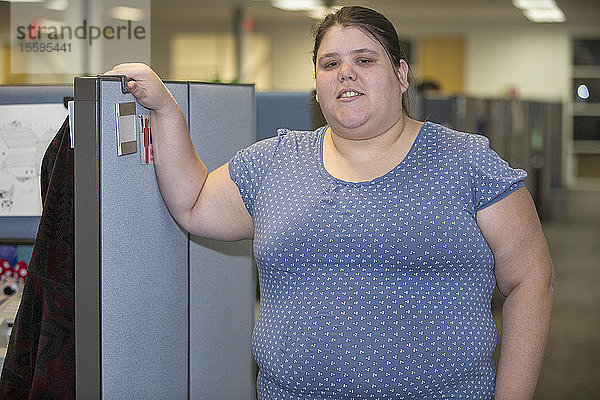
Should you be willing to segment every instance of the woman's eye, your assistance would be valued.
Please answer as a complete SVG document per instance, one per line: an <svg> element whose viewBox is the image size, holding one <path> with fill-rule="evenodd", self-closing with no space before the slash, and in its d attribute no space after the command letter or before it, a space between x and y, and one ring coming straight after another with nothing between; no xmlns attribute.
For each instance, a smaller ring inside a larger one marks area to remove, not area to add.
<svg viewBox="0 0 600 400"><path fill-rule="evenodd" d="M337 61L332 61L330 62L329 62L325 64L325 68L329 68L337 66Z"/></svg>
<svg viewBox="0 0 600 400"><path fill-rule="evenodd" d="M360 59L358 59L358 63L362 64L366 64L371 62L371 60L370 59L362 58Z"/></svg>

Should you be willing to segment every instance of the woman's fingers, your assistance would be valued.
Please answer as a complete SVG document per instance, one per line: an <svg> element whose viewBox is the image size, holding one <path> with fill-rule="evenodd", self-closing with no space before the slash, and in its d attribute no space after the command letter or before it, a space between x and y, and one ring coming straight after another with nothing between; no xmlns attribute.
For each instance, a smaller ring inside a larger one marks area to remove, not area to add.
<svg viewBox="0 0 600 400"><path fill-rule="evenodd" d="M136 81L132 80L126 83L129 90L132 95L137 99L139 103L147 108L154 109L158 108L160 103L160 93L157 91L153 92L149 92L146 88Z"/></svg>
<svg viewBox="0 0 600 400"><path fill-rule="evenodd" d="M174 101L172 97L157 74L147 65L139 63L127 63L120 64L105 73L105 75L124 75L130 80L126 83L129 90L136 98L140 104L147 108L157 110L170 102Z"/></svg>
<svg viewBox="0 0 600 400"><path fill-rule="evenodd" d="M126 83L126 85L129 91L137 97L136 94L139 94L140 84L139 86L135 80L128 80Z"/></svg>

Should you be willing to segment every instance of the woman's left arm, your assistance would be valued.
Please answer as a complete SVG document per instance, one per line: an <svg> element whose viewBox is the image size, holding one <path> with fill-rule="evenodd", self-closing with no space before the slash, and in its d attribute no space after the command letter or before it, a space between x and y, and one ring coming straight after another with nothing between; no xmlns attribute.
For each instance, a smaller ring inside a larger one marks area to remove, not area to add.
<svg viewBox="0 0 600 400"><path fill-rule="evenodd" d="M506 297L502 310L501 338L498 369L495 390L495 400L508 399L512 400L529 399L533 397L541 367L545 345L548 338L553 297L554 273L549 251L533 201L527 190L523 186L501 200L477 212L477 222L494 255L496 276L498 289Z"/></svg>

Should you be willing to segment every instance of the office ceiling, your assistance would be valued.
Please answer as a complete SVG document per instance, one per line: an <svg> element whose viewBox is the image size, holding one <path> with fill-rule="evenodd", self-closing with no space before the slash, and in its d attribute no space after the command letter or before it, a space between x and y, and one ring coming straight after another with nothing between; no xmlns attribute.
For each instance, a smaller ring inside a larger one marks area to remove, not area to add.
<svg viewBox="0 0 600 400"><path fill-rule="evenodd" d="M511 0L385 0L355 1L331 0L334 5L354 4L363 5L378 10L395 22L438 22L446 24L480 24L523 25L532 24L512 4ZM275 8L266 0L152 0L153 19L168 19L186 21L195 20L201 23L204 20L230 20L234 7L242 6L246 15L260 22L302 21L309 18L304 11L286 11ZM600 28L600 0L557 0L558 6L565 12L567 19L566 25L572 27L583 26Z"/></svg>

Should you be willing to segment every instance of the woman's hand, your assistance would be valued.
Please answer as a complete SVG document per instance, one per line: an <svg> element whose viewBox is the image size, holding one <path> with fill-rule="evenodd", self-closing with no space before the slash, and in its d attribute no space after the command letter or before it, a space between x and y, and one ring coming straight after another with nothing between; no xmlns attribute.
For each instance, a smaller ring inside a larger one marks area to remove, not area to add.
<svg viewBox="0 0 600 400"><path fill-rule="evenodd" d="M131 80L126 83L129 90L136 98L141 105L151 110L159 112L172 107L176 102L157 74L147 65L140 63L124 63L116 66L111 70L106 72L105 75L124 75Z"/></svg>

